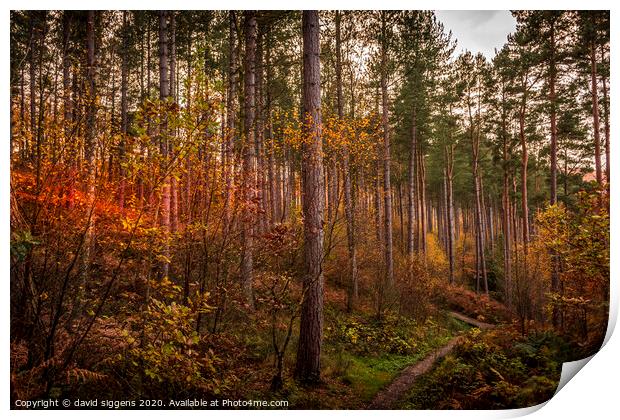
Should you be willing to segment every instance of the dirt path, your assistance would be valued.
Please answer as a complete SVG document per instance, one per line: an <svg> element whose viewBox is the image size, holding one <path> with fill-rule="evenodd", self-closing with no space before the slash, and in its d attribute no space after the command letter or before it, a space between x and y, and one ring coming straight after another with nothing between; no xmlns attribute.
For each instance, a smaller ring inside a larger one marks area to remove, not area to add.
<svg viewBox="0 0 620 420"><path fill-rule="evenodd" d="M397 378L383 389L379 391L367 408L370 409L391 409L413 385L417 378L426 373L431 369L435 361L447 355L458 343L462 338L462 336L457 336L449 341L446 345L435 350L423 360L404 369ZM494 325L479 321L462 314L454 312L448 312L453 317L480 329L488 329L494 327Z"/></svg>
<svg viewBox="0 0 620 420"><path fill-rule="evenodd" d="M482 329L489 329L494 327L494 325L492 324L486 323L467 316L463 314L451 311L448 314L455 318L475 327Z"/></svg>

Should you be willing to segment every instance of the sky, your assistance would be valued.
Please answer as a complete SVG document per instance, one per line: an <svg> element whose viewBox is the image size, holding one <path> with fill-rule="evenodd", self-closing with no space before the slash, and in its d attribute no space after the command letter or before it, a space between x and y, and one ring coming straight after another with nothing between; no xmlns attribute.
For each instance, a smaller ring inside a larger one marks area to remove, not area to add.
<svg viewBox="0 0 620 420"><path fill-rule="evenodd" d="M466 11L436 11L436 16L444 25L446 31L451 30L454 38L458 41L455 53L457 54L465 49L469 50L473 53L481 52L490 60L495 56L495 48L500 49L506 41L507 35L515 30L516 22L509 11L505 10L468 10Z"/></svg>

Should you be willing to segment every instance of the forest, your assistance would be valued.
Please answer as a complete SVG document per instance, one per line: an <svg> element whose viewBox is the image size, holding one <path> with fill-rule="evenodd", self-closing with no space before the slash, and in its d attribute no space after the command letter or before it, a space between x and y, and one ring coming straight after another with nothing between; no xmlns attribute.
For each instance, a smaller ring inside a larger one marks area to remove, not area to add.
<svg viewBox="0 0 620 420"><path fill-rule="evenodd" d="M210 408L323 409L495 409L529 407L550 400L558 384L562 363L595 354L606 335L609 303L610 57L610 11L511 11L517 26L492 58L466 50L433 11L225 11L76 11L12 10L10 16L10 394L11 408L42 408L30 402L65 399L73 409L90 400L99 408L203 408L197 401L216 401Z"/></svg>

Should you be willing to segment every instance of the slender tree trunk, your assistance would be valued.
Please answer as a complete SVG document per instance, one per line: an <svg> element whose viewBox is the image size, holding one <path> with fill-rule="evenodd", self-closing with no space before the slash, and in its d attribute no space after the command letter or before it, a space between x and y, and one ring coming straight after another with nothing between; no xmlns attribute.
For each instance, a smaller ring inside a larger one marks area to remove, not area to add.
<svg viewBox="0 0 620 420"><path fill-rule="evenodd" d="M174 10L169 12L170 28L170 95L175 103L178 101L177 93L177 84L176 67L177 63L176 56L176 22ZM172 234L176 233L178 229L178 207L178 183L176 175L171 175L170 180L170 230ZM168 152L174 155L176 152L172 146ZM172 134L176 136L176 132Z"/></svg>
<svg viewBox="0 0 620 420"><path fill-rule="evenodd" d="M45 44L45 35L47 24L47 12L35 12L38 20L35 24L31 48L32 48L31 55L32 59L31 64L31 77L34 77L31 81L31 119L32 123L31 131L35 144L34 152L36 172L36 185L39 192L41 181L42 144L44 131L44 112L45 104L44 97L45 89L44 84L43 59ZM34 104L36 99L35 89L35 67L38 72L38 112L35 118L35 108ZM36 59L37 64L33 66Z"/></svg>
<svg viewBox="0 0 620 420"><path fill-rule="evenodd" d="M495 231L495 215L493 199L489 193L486 200L485 199L487 222L486 226L487 232L487 237L486 239L490 249L491 254L493 255L495 250L495 239L494 235Z"/></svg>
<svg viewBox="0 0 620 420"><path fill-rule="evenodd" d="M408 172L408 218L407 241L407 252L411 262L414 251L417 248L414 242L415 205L416 206L415 194L416 186L416 165L415 165L417 146L416 111L415 105L412 109L412 117L411 140L409 153Z"/></svg>
<svg viewBox="0 0 620 420"><path fill-rule="evenodd" d="M72 20L72 16L70 11L64 11L63 20L63 93L64 115L64 130L65 142L70 140L72 128L72 113L73 105L71 95L71 57L69 48Z"/></svg>
<svg viewBox="0 0 620 420"><path fill-rule="evenodd" d="M503 159L503 188L502 201L503 205L502 214L502 222L504 249L504 282L505 294L504 298L506 303L510 307L512 303L512 278L511 255L511 237L510 214L509 172L509 166L508 146L506 122L506 113L502 110L502 137ZM502 103L505 103L504 89L502 91Z"/></svg>
<svg viewBox="0 0 620 420"><path fill-rule="evenodd" d="M550 124L551 122L551 146L550 153L551 157L550 168L551 175L550 196L550 204L555 205L557 201L557 136L556 113L556 94L555 90L556 76L555 51L555 31L553 23L551 29L551 54L549 74L549 100L551 107Z"/></svg>
<svg viewBox="0 0 620 420"><path fill-rule="evenodd" d="M246 301L250 309L254 310L253 285L253 255L252 255L254 228L253 190L256 185L254 167L255 135L255 64L257 33L257 25L255 12L244 11L245 48L244 101L244 112L245 116L244 125L245 135L243 147L244 153L243 166L244 194L244 207L242 229L242 253L241 268L242 286Z"/></svg>
<svg viewBox="0 0 620 420"><path fill-rule="evenodd" d="M30 15L29 24L29 50L28 54L29 68L29 96L30 114L29 135L26 140L26 146L28 157L32 162L33 155L33 151L29 149L28 144L32 145L34 141L36 126L36 56L35 51L37 50L36 43L36 12L32 11L28 14ZM37 177L37 190L39 181ZM27 142L29 138L31 141Z"/></svg>
<svg viewBox="0 0 620 420"><path fill-rule="evenodd" d="M383 165L384 185L384 210L385 214L384 219L385 241L385 280L386 284L390 289L394 284L393 270L392 231L392 209L390 169L391 163L390 143L388 117L387 63L387 20L386 11L381 11L381 85L382 107L382 120L384 151Z"/></svg>
<svg viewBox="0 0 620 420"><path fill-rule="evenodd" d="M598 103L598 86L597 82L598 78L597 72L596 51L596 47L593 41L590 48L591 78L592 113L593 122L595 153L595 163L596 179L599 186L603 186L603 178L601 154L600 133L599 108Z"/></svg>
<svg viewBox="0 0 620 420"><path fill-rule="evenodd" d="M480 182L479 165L480 126L481 122L479 117L480 107L480 103L478 103L478 107L476 119L477 127L474 129L474 119L471 112L471 106L468 106L470 125L470 131L472 150L472 173L474 185L474 196L475 206L474 213L476 253L476 291L479 292L481 279L485 279L485 292L488 293L488 288L486 284L486 275L484 250L483 221L481 196L482 194Z"/></svg>
<svg viewBox="0 0 620 420"><path fill-rule="evenodd" d="M161 189L161 197L160 224L164 235L163 258L161 263L159 275L161 280L169 277L170 245L170 214L171 196L170 177L168 173L169 137L167 119L167 115L164 114L159 129L159 140L161 153L163 157L162 162L162 170L164 176ZM159 77L159 85L160 101L163 102L167 101L170 94L169 65L168 54L168 12L164 11L159 11L159 68L160 72Z"/></svg>
<svg viewBox="0 0 620 420"><path fill-rule="evenodd" d="M86 41L87 45L86 94L86 129L84 141L84 154L86 170L86 190L87 208L89 212L85 232L81 276L75 303L71 318L78 316L82 308L84 298L90 275L91 256L94 244L95 180L95 147L96 125L96 85L95 81L96 75L95 50L95 23L96 17L94 11L87 11Z"/></svg>
<svg viewBox="0 0 620 420"><path fill-rule="evenodd" d="M304 129L306 136L309 140L302 145L302 176L304 228L304 264L306 273L304 277L302 310L301 314L299 339L295 372L296 379L304 383L314 383L320 380L320 360L322 341L323 317L323 218L324 206L323 165L321 127L320 64L319 21L318 11L303 11L302 25L303 29L303 83Z"/></svg>
<svg viewBox="0 0 620 420"><path fill-rule="evenodd" d="M449 267L449 283L454 284L454 270L455 266L454 257L455 252L454 221L453 189L454 152L454 145L446 146L446 203L447 244Z"/></svg>
<svg viewBox="0 0 620 420"><path fill-rule="evenodd" d="M419 250L423 258L426 259L426 247L427 221L426 210L427 206L426 199L426 190L425 186L426 174L424 158L420 145L418 144L417 160L418 172L418 186L417 184L419 203L419 215L420 227L418 232L419 244Z"/></svg>
<svg viewBox="0 0 620 420"><path fill-rule="evenodd" d="M232 190L234 171L233 147L236 130L236 114L235 109L237 94L237 57L235 49L236 29L236 17L234 11L228 11L229 26L228 43L228 73L226 103L226 118L227 132L224 140L225 144L225 151L226 163L224 167L225 197L225 229L228 230L231 222L231 206Z"/></svg>
<svg viewBox="0 0 620 420"><path fill-rule="evenodd" d="M292 205L292 194L294 179L294 174L292 174L291 153L289 145L285 145L285 152L284 161L282 165L282 176L283 204L282 208L283 220L289 220L290 212Z"/></svg>
<svg viewBox="0 0 620 420"><path fill-rule="evenodd" d="M609 107L607 85L607 79L605 75L602 76L603 98L603 113L604 123L605 145L605 156L606 160L605 169L605 173L606 183L609 184L610 180L610 135L609 112ZM604 48L602 45L601 50L602 61L605 66L605 57Z"/></svg>
<svg viewBox="0 0 620 420"><path fill-rule="evenodd" d="M25 123L25 77L24 66L22 66L20 70L20 116L19 120L20 130L20 136L22 137L22 141L20 144L20 151L21 161L24 162L26 161L26 153L27 149Z"/></svg>
<svg viewBox="0 0 620 420"><path fill-rule="evenodd" d="M555 205L557 201L557 137L556 114L556 98L555 85L556 81L555 42L555 26L553 22L551 25L550 44L549 92L549 100L551 108L551 146L550 150L551 160L550 164L551 166L550 204ZM559 264L559 257L556 252L551 252L551 262L552 266L551 279L551 293L560 293ZM553 305L552 314L552 321L554 328L560 325L561 312L557 305ZM524 265L527 268L527 259ZM598 171L597 173L597 181L598 179Z"/></svg>
<svg viewBox="0 0 620 420"><path fill-rule="evenodd" d="M256 82L256 116L255 133L256 147L255 151L256 155L257 193L258 217L257 224L257 229L259 234L265 233L266 227L266 215L267 217L266 202L267 198L266 191L265 169L264 158L264 97L263 58L263 39L264 37L263 30L259 28L257 36L257 47L255 60Z"/></svg>
<svg viewBox="0 0 620 420"><path fill-rule="evenodd" d="M125 200L125 169L124 165L125 145L128 128L128 120L127 113L128 109L127 101L128 79L128 33L127 11L123 11L123 25L121 59L121 138L119 148L119 206L122 210L124 208Z"/></svg>
<svg viewBox="0 0 620 420"><path fill-rule="evenodd" d="M185 205L186 227L192 224L192 220L191 192L192 190L192 161L190 153L186 153L185 158L186 173L185 194ZM192 43L193 33L190 29L187 42L187 55L186 59L187 67L187 79L191 82L187 84L186 93L186 109L191 110L192 106L192 90L191 86L192 76ZM226 144L226 136L224 132L222 136L224 144ZM191 240L191 234L189 234L189 240ZM225 169L228 165L224 165Z"/></svg>
<svg viewBox="0 0 620 420"><path fill-rule="evenodd" d="M267 160L268 170L267 177L269 197L269 205L268 207L271 225L275 224L279 218L278 210L280 204L279 195L277 191L275 153L275 141L273 137L272 104L272 93L271 89L272 83L271 48L272 39L270 26L267 26L265 33L266 40L265 43L265 73L266 77L265 84L265 103L266 127L265 134L269 147Z"/></svg>
<svg viewBox="0 0 620 420"><path fill-rule="evenodd" d="M343 155L344 198L347 234L349 259L349 284L347 308L350 312L358 299L357 256L355 238L355 218L354 205L352 193L350 159L348 145L344 145ZM342 63L341 40L341 16L340 11L336 11L335 23L336 27L336 74L337 96L337 110L339 119L341 124L343 123L344 111L342 84Z"/></svg>
<svg viewBox="0 0 620 420"><path fill-rule="evenodd" d="M528 178L528 153L527 144L525 136L525 123L526 103L527 99L525 91L526 87L526 80L525 78L523 86L524 90L519 117L519 135L521 146L521 205L523 222L522 231L522 237L524 249L524 254L528 255L529 231L529 220L528 197L527 176Z"/></svg>

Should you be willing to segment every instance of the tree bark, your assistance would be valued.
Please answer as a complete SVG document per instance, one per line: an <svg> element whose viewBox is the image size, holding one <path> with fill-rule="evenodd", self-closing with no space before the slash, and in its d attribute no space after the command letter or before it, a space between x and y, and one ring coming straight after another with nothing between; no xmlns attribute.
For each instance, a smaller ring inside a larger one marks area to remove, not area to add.
<svg viewBox="0 0 620 420"><path fill-rule="evenodd" d="M468 98L468 109L470 125L470 134L472 150L472 174L474 185L474 199L475 203L474 214L475 231L476 255L476 291L479 292L480 288L480 280L483 279L485 284L485 292L488 293L488 288L486 282L486 268L484 250L484 240L482 206L481 197L482 194L480 182L479 165L480 121L480 98L481 92L478 92L478 104L475 121L476 123L476 128L474 128L474 119L471 109L471 100ZM478 77L476 76L477 89L480 89ZM472 93L468 92L470 99Z"/></svg>
<svg viewBox="0 0 620 420"><path fill-rule="evenodd" d="M63 94L64 116L64 131L65 141L69 141L71 137L72 123L72 114L73 104L71 96L71 55L69 50L72 20L72 16L70 11L64 11L63 18ZM73 147L69 146L71 152ZM69 155L71 161L71 153Z"/></svg>
<svg viewBox="0 0 620 420"><path fill-rule="evenodd" d="M454 269L455 265L454 260L455 248L454 225L453 185L454 159L454 145L450 145L445 147L446 163L446 193L446 215L447 233L446 238L448 254L449 268L449 283L454 284Z"/></svg>
<svg viewBox="0 0 620 420"><path fill-rule="evenodd" d="M315 383L320 380L320 358L322 342L323 316L323 221L324 204L323 167L321 128L320 65L319 20L318 11L303 11L302 25L303 29L303 84L304 130L307 140L302 146L302 174L304 229L304 258L305 274L303 284L303 298L300 325L300 332L295 371L296 379L304 383Z"/></svg>
<svg viewBox="0 0 620 420"><path fill-rule="evenodd" d="M412 109L412 117L411 140L409 153L408 170L408 217L407 240L407 251L410 261L412 260L413 254L417 247L415 243L414 231L416 230L417 226L415 215L415 211L416 201L415 197L416 193L416 167L415 163L416 159L417 143L416 110L415 105ZM414 223L416 223L416 227L414 227Z"/></svg>
<svg viewBox="0 0 620 420"><path fill-rule="evenodd" d="M551 128L551 146L550 153L551 157L550 168L551 175L550 196L550 204L554 206L557 202L557 136L556 113L556 98L555 85L556 81L555 34L555 24L552 20L550 30L550 48L549 83L549 100L551 108L551 114L550 118ZM560 293L559 264L559 257L556 252L551 251L551 262L552 266L551 275L551 293ZM554 327L558 327L560 324L561 311L557 305L553 305L552 314L552 322ZM527 270L527 259L524 263L525 270Z"/></svg>
<svg viewBox="0 0 620 420"><path fill-rule="evenodd" d="M387 16L385 11L381 11L381 86L382 108L382 119L384 154L383 159L384 193L384 209L385 251L385 281L387 286L391 288L394 284L393 269L392 228L392 209L390 169L391 161L389 129L388 118L387 59Z"/></svg>
<svg viewBox="0 0 620 420"><path fill-rule="evenodd" d="M162 171L164 176L161 191L161 199L160 224L163 232L164 242L162 253L163 258L161 263L159 275L160 279L166 279L169 275L170 247L170 206L171 202L170 179L168 172L169 137L166 111L162 112L164 113L159 129L159 140L161 153L163 157L162 162ZM168 54L168 12L164 11L159 11L159 85L160 100L162 104L167 101L170 94L169 65Z"/></svg>
<svg viewBox="0 0 620 420"><path fill-rule="evenodd" d="M96 91L95 34L96 16L94 11L87 11L86 41L87 45L86 92L86 128L84 142L84 155L86 171L86 198L88 212L84 240L84 251L82 257L82 270L74 307L71 316L71 320L78 316L82 307L85 293L89 280L91 257L94 244L95 180L95 153L96 119Z"/></svg>
<svg viewBox="0 0 620 420"><path fill-rule="evenodd" d="M270 222L270 227L279 220L279 197L276 180L275 141L273 137L272 104L272 98L271 85L273 76L271 62L271 44L272 42L270 25L266 27L265 34L265 84L264 88L265 92L265 116L266 120L265 133L265 137L268 141L267 174L268 191L269 195L268 207Z"/></svg>
<svg viewBox="0 0 620 420"><path fill-rule="evenodd" d="M527 76L524 76L523 81L523 88L521 104L519 116L519 135L521 146L521 205L523 222L522 231L522 237L524 250L524 254L528 255L529 231L529 220L528 197L527 176L528 178L528 157L529 159L527 144L525 136L525 117L527 102ZM552 148L554 143L552 139Z"/></svg>
<svg viewBox="0 0 620 420"><path fill-rule="evenodd" d="M512 282L511 251L510 201L509 182L509 164L507 130L506 112L502 109L501 121L502 123L502 130L501 134L502 138L503 167L502 218L502 225L504 249L503 257L504 279L504 300L510 308L512 301ZM505 91L502 88L502 105L506 104Z"/></svg>
<svg viewBox="0 0 620 420"><path fill-rule="evenodd" d="M36 45L37 36L36 35L36 12L32 11L29 14L29 50L28 54L29 74L29 96L30 114L29 135L26 139L26 148L28 157L32 159L33 155L32 150L28 150L30 142L30 148L34 142L34 139L36 127L36 56L35 51L37 50ZM31 141L27 142L29 138Z"/></svg>
<svg viewBox="0 0 620 420"><path fill-rule="evenodd" d="M241 268L242 286L247 304L250 310L254 310L253 285L253 258L254 212L254 195L253 191L256 185L254 165L255 133L255 66L257 31L257 25L255 12L251 11L244 12L245 51L244 98L244 127L245 135L243 147L244 153L243 165L244 195L244 205L242 229L242 253Z"/></svg>
<svg viewBox="0 0 620 420"><path fill-rule="evenodd" d="M383 243L383 237L382 230L383 232L382 216L381 193L381 158L378 154L375 164L374 189L374 207L375 229L375 234L378 245ZM377 153L380 154L380 148L378 148Z"/></svg>
<svg viewBox="0 0 620 420"><path fill-rule="evenodd" d="M343 155L344 198L349 260L349 281L347 305L348 312L352 310L358 298L357 256L355 237L355 215L351 181L350 155L348 147L345 143ZM344 105L343 101L342 68L341 33L341 15L340 11L336 11L335 19L336 33L336 76L337 98L337 112L341 124L344 124Z"/></svg>
<svg viewBox="0 0 620 420"><path fill-rule="evenodd" d="M597 82L598 78L597 72L596 51L596 46L593 40L590 47L591 80L592 112L594 134L595 156L595 165L596 179L599 187L603 185L603 178L601 154L600 133L599 107L598 102L598 86Z"/></svg>
<svg viewBox="0 0 620 420"><path fill-rule="evenodd" d="M170 28L170 95L175 103L178 101L178 79L176 73L177 60L176 59L176 22L174 10L169 12ZM171 175L170 180L170 230L172 234L177 233L179 221L178 218L179 213L178 194L178 183L176 175ZM174 147L170 146L168 153L176 154ZM178 134L175 128L174 137Z"/></svg>
<svg viewBox="0 0 620 420"><path fill-rule="evenodd" d="M418 249L424 259L426 258L426 246L427 222L426 207L427 209L425 182L426 178L424 157L419 142L418 144L416 164L417 163L418 182L417 186L419 203L419 211L418 215L419 223L418 237L419 241L419 247Z"/></svg>
<svg viewBox="0 0 620 420"><path fill-rule="evenodd" d="M551 113L550 118L551 128L550 171L551 175L550 196L550 204L555 205L557 201L557 135L556 112L556 94L555 90L556 76L555 49L555 27L553 22L551 23L550 46L550 52L549 83L549 100L551 107Z"/></svg>
<svg viewBox="0 0 620 420"><path fill-rule="evenodd" d="M225 210L224 221L225 229L228 230L231 222L231 209L232 189L234 173L233 148L234 140L236 132L236 113L235 109L237 94L237 66L235 46L236 38L236 17L234 11L228 11L229 26L228 43L228 73L226 103L226 124L227 132L224 140L225 144L225 157L224 174L225 190L224 194L225 198Z"/></svg>
<svg viewBox="0 0 620 420"><path fill-rule="evenodd" d="M604 73L602 77L603 97L603 113L604 123L605 145L605 155L606 159L605 170L605 180L608 185L610 181L610 135L609 112L609 107L607 85L607 79ZM601 59L604 66L605 64L605 57L604 48L605 47L601 46Z"/></svg>
<svg viewBox="0 0 620 420"><path fill-rule="evenodd" d="M266 203L267 199L266 188L264 153L264 96L263 55L264 35L263 30L259 28L257 36L257 46L255 60L256 84L256 115L255 134L256 146L255 151L256 155L257 193L258 216L257 225L257 230L259 235L265 232L267 223L266 219L267 215Z"/></svg>
<svg viewBox="0 0 620 420"><path fill-rule="evenodd" d="M119 207L123 210L125 202L125 169L124 165L125 145L128 128L127 108L128 72L128 33L127 11L123 11L122 45L121 48L121 138L119 146Z"/></svg>

